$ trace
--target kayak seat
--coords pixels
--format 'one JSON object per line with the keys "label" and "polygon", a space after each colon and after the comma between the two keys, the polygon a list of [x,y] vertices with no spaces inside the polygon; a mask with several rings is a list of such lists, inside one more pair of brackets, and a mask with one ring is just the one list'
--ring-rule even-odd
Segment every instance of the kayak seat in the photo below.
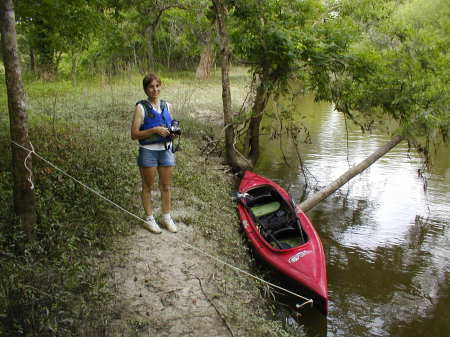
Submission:
{"label": "kayak seat", "polygon": [[255,216],[255,217],[259,217],[267,215],[275,212],[279,210],[281,206],[279,201],[273,201],[265,204],[262,204],[251,207],[251,210]]}

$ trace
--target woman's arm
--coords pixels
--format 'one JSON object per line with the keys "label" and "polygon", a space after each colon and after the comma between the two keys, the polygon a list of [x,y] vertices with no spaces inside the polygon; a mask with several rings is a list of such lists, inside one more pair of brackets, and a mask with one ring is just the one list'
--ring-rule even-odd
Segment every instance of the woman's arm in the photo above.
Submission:
{"label": "woman's arm", "polygon": [[136,140],[143,139],[147,138],[153,134],[158,134],[164,137],[168,136],[169,135],[169,131],[167,128],[160,126],[145,130],[139,130],[142,123],[142,116],[139,105],[136,105],[131,126],[131,139]]}

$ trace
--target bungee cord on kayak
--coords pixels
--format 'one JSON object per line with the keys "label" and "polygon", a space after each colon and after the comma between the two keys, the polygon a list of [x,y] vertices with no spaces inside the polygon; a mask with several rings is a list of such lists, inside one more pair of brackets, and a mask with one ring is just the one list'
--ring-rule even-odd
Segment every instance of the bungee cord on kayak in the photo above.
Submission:
{"label": "bungee cord on kayak", "polygon": [[[238,273],[241,273],[245,275],[269,286],[301,299],[305,302],[295,307],[298,309],[308,304],[313,304],[313,300],[300,295],[296,293],[277,285],[263,279],[229,263],[224,261],[219,258],[204,251],[199,248],[192,245],[174,236],[170,239],[174,239],[180,243],[219,263],[228,267]],[[31,170],[26,166],[26,162],[33,153],[38,158],[46,163],[61,173],[79,184],[105,201],[138,220],[145,223],[146,220],[129,211],[113,201],[107,198],[97,191],[82,182],[40,155],[35,151],[33,146],[30,141],[31,150],[21,145],[14,141],[11,141],[11,143],[28,152],[27,156],[24,163],[30,173],[30,178],[31,179]],[[34,189],[34,184],[30,181]],[[165,242],[164,238],[161,239]]]}

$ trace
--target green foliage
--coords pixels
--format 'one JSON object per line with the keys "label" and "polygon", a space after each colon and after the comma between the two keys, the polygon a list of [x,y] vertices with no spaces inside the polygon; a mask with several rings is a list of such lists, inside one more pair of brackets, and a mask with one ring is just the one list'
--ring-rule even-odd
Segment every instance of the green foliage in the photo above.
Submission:
{"label": "green foliage", "polygon": [[125,69],[128,64],[138,64],[144,56],[143,50],[145,41],[143,41],[141,33],[142,29],[134,19],[134,16],[131,11],[121,11],[113,15],[107,15],[104,21],[104,24],[85,52],[81,56],[80,62],[83,68],[95,70],[100,69],[104,69],[111,73],[115,73]]}
{"label": "green foliage", "polygon": [[310,36],[315,20],[319,19],[323,11],[319,1],[283,1],[234,1],[233,15],[235,19],[231,35],[234,43],[234,52],[251,66],[254,73],[262,77],[268,87],[274,89],[278,86],[285,87],[288,81],[297,75],[301,76],[300,72],[308,55],[304,52],[310,47],[312,40]]}
{"label": "green foliage", "polygon": [[205,9],[210,1],[200,1],[188,10],[175,8],[170,10],[162,19],[155,40],[155,45],[159,48],[155,49],[157,60],[168,69],[189,69],[198,63],[202,47],[207,41],[209,35],[213,34],[213,30],[205,15]]}
{"label": "green foliage", "polygon": [[450,43],[449,33],[450,27],[448,19],[450,12],[447,2],[441,0],[429,1],[414,0],[408,1],[368,1],[359,2],[344,1],[334,24],[341,27],[346,26],[350,21],[357,30],[353,31],[352,46],[346,57],[350,60],[343,69],[331,70],[335,74],[333,80],[328,74],[329,91],[323,90],[319,98],[336,101],[338,109],[346,113],[355,121],[366,129],[376,125],[383,127],[386,121],[393,119],[401,126],[403,131],[415,145],[427,155],[431,143],[447,139],[450,125],[449,108],[450,101],[448,91],[450,80],[447,69],[450,65],[449,51]]}
{"label": "green foliage", "polygon": [[61,71],[73,74],[80,71],[104,70],[114,73],[133,68],[145,71],[148,43],[148,29],[154,25],[155,34],[153,43],[158,63],[171,67],[190,67],[198,61],[203,35],[211,29],[204,14],[210,1],[174,0],[162,2],[151,0],[140,1],[100,0],[91,1],[83,0],[58,1],[54,0],[38,1],[24,0],[16,2],[16,14],[19,39],[24,60],[43,79],[53,78],[55,73]]}
{"label": "green foliage", "polygon": [[93,32],[98,28],[101,23],[102,16],[100,10],[101,1],[94,2],[83,0],[72,0],[63,2],[55,0],[37,1],[24,0],[18,1],[15,10],[18,23],[18,32],[24,35],[27,46],[26,50],[31,50],[36,56],[37,65],[43,68],[44,71],[56,71],[62,53],[72,52],[85,49],[88,45]]}
{"label": "green foliage", "polygon": [[[9,193],[1,193],[3,206],[0,212],[1,235],[0,240],[2,255],[0,287],[2,296],[0,319],[0,330],[4,336],[38,335],[43,336],[77,336],[74,327],[93,325],[101,331],[103,314],[94,309],[107,303],[109,296],[99,269],[94,263],[94,259],[106,253],[115,235],[129,231],[129,219],[106,203],[43,162],[35,159],[34,166],[37,204],[39,221],[35,229],[35,240],[25,247],[22,242],[24,236],[13,215],[9,170],[2,171],[2,175],[9,179],[1,179],[0,189]],[[48,125],[34,125],[32,127],[32,141],[41,154],[80,179],[125,207],[133,209],[134,192],[132,182],[128,179],[132,164],[127,159],[128,147],[116,143],[108,134],[94,138],[73,127],[72,132],[63,125],[55,126],[59,136],[52,142],[49,138]],[[8,153],[8,142],[1,142],[2,153]],[[8,158],[2,158],[1,167],[8,167]]]}
{"label": "green foliage", "polygon": [[[109,269],[98,264],[98,259],[110,252],[116,235],[128,233],[131,219],[45,163],[35,158],[33,167],[38,214],[38,223],[34,229],[35,240],[26,245],[12,206],[12,179],[10,170],[9,143],[4,135],[7,123],[0,129],[0,152],[9,155],[0,157],[0,245],[0,335],[5,336],[79,336],[81,331],[98,336],[108,328],[111,311],[98,309],[107,307],[111,294],[106,285]],[[101,119],[102,132],[92,132],[100,120],[98,114],[103,114],[102,109],[95,109],[95,114],[74,114],[74,103],[81,110],[87,98],[82,87],[75,87],[69,82],[53,82],[46,87],[39,81],[30,86],[29,101],[34,108],[30,113],[29,127],[32,141],[37,151],[43,156],[112,200],[137,213],[135,186],[133,179],[129,179],[130,173],[135,171],[134,155],[130,154],[127,135],[116,134],[117,113]],[[62,105],[53,107],[55,111],[47,111],[48,105],[36,102],[52,102],[58,94],[66,99]],[[46,120],[47,113],[54,114],[59,118]],[[100,106],[108,109],[103,100],[97,99]]]}

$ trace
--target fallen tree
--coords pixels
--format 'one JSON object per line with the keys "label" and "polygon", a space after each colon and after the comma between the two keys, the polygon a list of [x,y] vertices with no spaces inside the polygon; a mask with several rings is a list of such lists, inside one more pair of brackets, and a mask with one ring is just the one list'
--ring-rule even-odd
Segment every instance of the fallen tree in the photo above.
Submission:
{"label": "fallen tree", "polygon": [[352,167],[325,188],[315,193],[304,201],[299,204],[300,208],[305,212],[309,211],[330,195],[340,188],[357,175],[361,173],[375,162],[382,157],[400,143],[405,138],[401,135],[397,135],[392,138],[388,143],[378,149],[369,156],[358,164]]}

